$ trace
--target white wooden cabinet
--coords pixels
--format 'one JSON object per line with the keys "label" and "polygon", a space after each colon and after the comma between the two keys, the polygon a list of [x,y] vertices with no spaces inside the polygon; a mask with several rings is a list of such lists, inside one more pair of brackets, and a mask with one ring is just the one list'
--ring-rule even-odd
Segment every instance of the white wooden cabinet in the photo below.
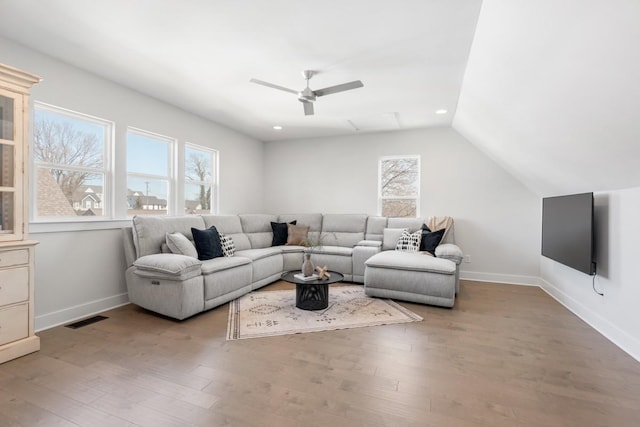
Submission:
{"label": "white wooden cabinet", "polygon": [[0,363],[37,351],[40,347],[40,342],[34,331],[34,248],[37,242],[27,239],[28,209],[28,200],[27,169],[29,156],[28,143],[29,93],[32,86],[40,81],[39,77],[6,65],[0,64]]}

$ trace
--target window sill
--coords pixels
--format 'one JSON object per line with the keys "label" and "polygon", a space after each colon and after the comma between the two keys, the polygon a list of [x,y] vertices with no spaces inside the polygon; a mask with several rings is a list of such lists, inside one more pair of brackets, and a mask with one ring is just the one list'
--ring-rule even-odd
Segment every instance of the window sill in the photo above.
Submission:
{"label": "window sill", "polygon": [[116,220],[95,220],[75,221],[71,220],[65,221],[53,221],[29,222],[29,233],[31,234],[64,232],[97,230],[118,229],[131,226],[131,219],[118,219]]}

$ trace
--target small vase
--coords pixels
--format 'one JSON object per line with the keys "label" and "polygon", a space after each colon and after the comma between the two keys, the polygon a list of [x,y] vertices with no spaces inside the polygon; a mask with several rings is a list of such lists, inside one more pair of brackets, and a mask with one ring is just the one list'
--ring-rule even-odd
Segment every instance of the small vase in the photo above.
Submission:
{"label": "small vase", "polygon": [[305,253],[304,256],[304,260],[302,266],[302,272],[305,277],[311,276],[314,272],[314,265],[310,258],[311,254],[309,253]]}

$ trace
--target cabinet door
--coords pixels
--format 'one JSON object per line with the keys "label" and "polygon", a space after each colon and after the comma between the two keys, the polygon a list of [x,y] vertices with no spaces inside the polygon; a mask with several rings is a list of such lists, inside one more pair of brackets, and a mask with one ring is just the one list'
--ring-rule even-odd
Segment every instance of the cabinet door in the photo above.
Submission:
{"label": "cabinet door", "polygon": [[0,241],[13,240],[20,240],[22,236],[22,212],[23,206],[22,179],[22,156],[24,132],[23,103],[22,95],[0,88]]}

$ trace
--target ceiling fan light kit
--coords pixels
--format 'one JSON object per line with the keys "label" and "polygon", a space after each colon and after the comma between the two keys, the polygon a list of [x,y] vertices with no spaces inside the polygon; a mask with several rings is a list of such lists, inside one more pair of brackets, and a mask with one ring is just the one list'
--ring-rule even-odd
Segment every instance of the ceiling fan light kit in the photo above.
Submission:
{"label": "ceiling fan light kit", "polygon": [[309,80],[317,73],[312,70],[305,70],[301,72],[306,82],[306,87],[302,91],[298,91],[274,84],[256,79],[250,79],[250,82],[254,83],[275,89],[295,94],[297,95],[298,99],[303,105],[304,115],[314,115],[313,101],[314,103],[318,97],[341,92],[358,88],[363,87],[363,83],[359,80],[328,87],[313,91],[309,86]]}

